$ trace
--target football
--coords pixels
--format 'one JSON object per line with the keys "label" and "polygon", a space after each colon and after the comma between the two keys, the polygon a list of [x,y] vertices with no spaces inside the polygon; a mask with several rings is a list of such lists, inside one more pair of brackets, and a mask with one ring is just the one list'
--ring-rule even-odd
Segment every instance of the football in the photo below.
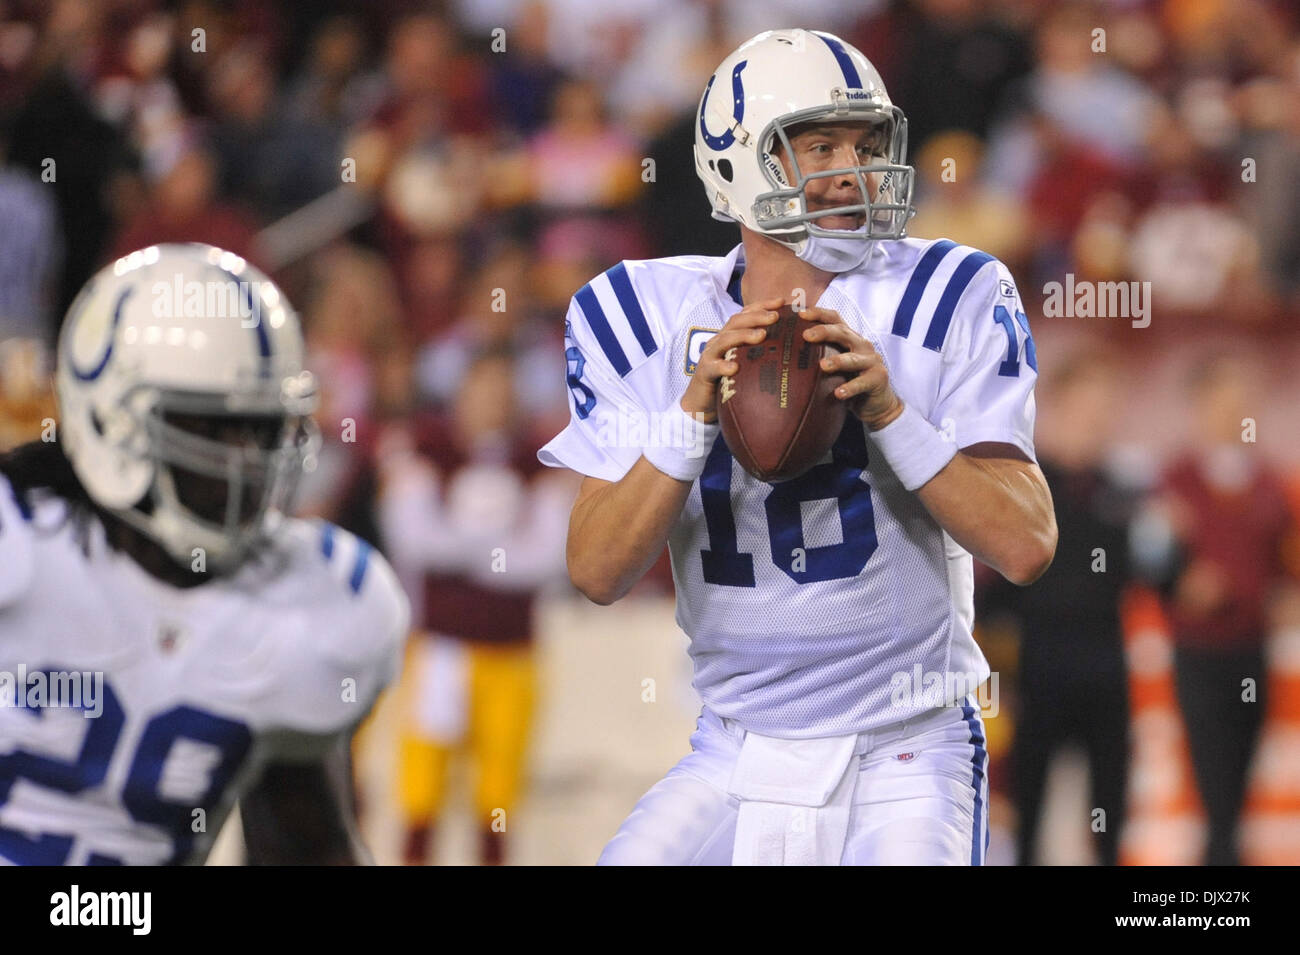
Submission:
{"label": "football", "polygon": [[822,372],[819,364],[829,348],[838,351],[837,346],[803,340],[803,329],[809,327],[787,306],[781,307],[777,322],[769,327],[764,343],[729,349],[726,357],[737,362],[739,369],[734,377],[723,376],[719,383],[719,423],[728,448],[749,474],[768,483],[787,481],[807,471],[825,455],[839,435],[845,421],[846,405],[832,394],[847,376]]}

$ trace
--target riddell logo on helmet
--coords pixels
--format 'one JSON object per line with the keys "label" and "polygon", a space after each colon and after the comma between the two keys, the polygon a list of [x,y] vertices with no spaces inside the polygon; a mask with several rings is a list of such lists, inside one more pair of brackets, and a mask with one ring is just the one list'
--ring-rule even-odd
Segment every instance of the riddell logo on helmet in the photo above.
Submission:
{"label": "riddell logo on helmet", "polygon": [[152,300],[151,311],[153,316],[160,319],[191,318],[239,318],[244,327],[254,328],[259,322],[264,303],[274,308],[280,297],[278,290],[271,282],[226,280],[186,281],[184,274],[176,273],[171,281],[155,281],[151,287]]}

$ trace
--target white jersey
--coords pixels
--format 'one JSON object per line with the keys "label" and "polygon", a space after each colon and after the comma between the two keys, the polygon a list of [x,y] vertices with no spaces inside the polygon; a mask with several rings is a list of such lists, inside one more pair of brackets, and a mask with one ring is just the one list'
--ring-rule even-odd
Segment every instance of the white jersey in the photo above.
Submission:
{"label": "white jersey", "polygon": [[202,861],[232,804],[270,761],[317,759],[363,718],[384,686],[395,676],[408,624],[408,604],[387,563],[365,543],[330,524],[292,520],[257,559],[232,576],[183,590],[163,583],[105,544],[102,525],[92,522],[84,549],[61,500],[47,496],[31,507],[20,506],[6,480],[0,476],[0,862],[24,864],[149,864]]}
{"label": "white jersey", "polygon": [[[794,480],[771,485],[751,477],[736,463],[719,436],[669,538],[680,625],[691,639],[695,688],[708,708],[754,732],[791,739],[866,731],[960,699],[989,677],[988,665],[973,638],[973,562],[894,476],[856,418],[851,417],[825,461]],[[817,304],[834,310],[881,354],[897,394],[963,448],[982,442],[1006,442],[1032,458],[1036,358],[1020,299],[1008,270],[992,256],[947,240],[879,241],[862,267],[836,276]],[[651,441],[672,438],[658,427],[662,412],[677,405],[705,342],[736,312],[743,245],[723,258],[688,256],[620,263],[576,293],[566,319],[566,352],[573,405],[570,425],[539,452],[540,461],[609,481],[621,480]]]}

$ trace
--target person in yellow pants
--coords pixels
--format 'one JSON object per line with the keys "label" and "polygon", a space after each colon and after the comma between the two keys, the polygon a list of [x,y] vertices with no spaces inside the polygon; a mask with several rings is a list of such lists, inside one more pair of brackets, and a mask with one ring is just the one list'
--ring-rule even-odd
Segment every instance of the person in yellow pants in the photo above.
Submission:
{"label": "person in yellow pants", "polygon": [[407,825],[405,856],[408,863],[424,863],[444,804],[450,758],[461,749],[476,769],[475,805],[482,836],[482,860],[490,864],[503,861],[510,812],[520,793],[535,702],[534,603],[540,588],[564,577],[568,513],[576,488],[571,478],[543,468],[536,458],[536,442],[523,431],[512,396],[515,371],[509,352],[480,354],[467,368],[450,412],[390,422],[376,452],[379,487],[377,516],[395,568],[411,596],[413,617],[422,636],[414,640],[407,682],[411,689],[408,726],[401,744],[400,799]]}
{"label": "person in yellow pants", "polygon": [[499,645],[462,641],[439,635],[423,635],[413,650],[409,715],[400,748],[400,798],[406,825],[404,860],[407,864],[425,864],[436,827],[445,806],[448,774],[452,758],[459,754],[469,757],[475,774],[474,797],[475,820],[480,828],[480,858],[483,864],[501,864],[512,811],[520,793],[536,697],[536,667],[533,649],[528,641]]}

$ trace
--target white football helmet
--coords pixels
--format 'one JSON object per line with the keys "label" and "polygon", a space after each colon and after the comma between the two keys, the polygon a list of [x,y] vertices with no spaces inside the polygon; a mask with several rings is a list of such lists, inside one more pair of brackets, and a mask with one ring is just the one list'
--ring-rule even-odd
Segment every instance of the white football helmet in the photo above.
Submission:
{"label": "white football helmet", "polygon": [[[861,52],[829,33],[791,29],[766,31],[745,42],[722,62],[706,85],[699,104],[695,149],[696,170],[707,190],[715,218],[737,222],[789,245],[802,258],[826,258],[809,256],[809,240],[855,243],[858,252],[847,257],[861,261],[872,240],[904,238],[911,214],[914,171],[906,162],[907,122],[901,110],[892,104],[877,71]],[[866,165],[806,173],[798,168],[787,133],[791,126],[812,121],[833,122],[861,121],[881,126],[880,157]],[[856,177],[864,202],[809,212],[804,190],[809,180],[846,175]],[[826,229],[811,221],[827,215],[864,215],[865,225],[855,230]],[[779,142],[790,159],[795,181],[790,183],[772,147]],[[878,187],[870,189],[867,175],[877,173]]]}
{"label": "white football helmet", "polygon": [[[280,522],[302,471],[313,466],[319,437],[309,417],[316,404],[315,378],[302,368],[304,347],[298,316],[276,285],[239,255],[197,243],[151,246],[119,259],[92,277],[71,305],[60,335],[55,369],[62,447],[90,498],[161,545],[180,565],[191,566],[200,547],[210,571],[235,567]],[[266,440],[230,443],[176,423],[197,420],[220,427],[243,421],[259,422]],[[224,481],[224,500],[198,509],[187,499],[186,478],[190,487]]]}

